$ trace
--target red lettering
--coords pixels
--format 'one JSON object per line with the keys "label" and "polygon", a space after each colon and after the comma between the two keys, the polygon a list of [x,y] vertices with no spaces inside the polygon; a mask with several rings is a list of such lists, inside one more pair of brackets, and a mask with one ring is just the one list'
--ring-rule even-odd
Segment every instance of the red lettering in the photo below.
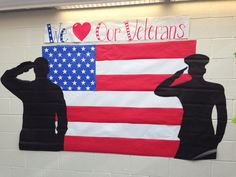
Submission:
{"label": "red lettering", "polygon": [[169,39],[175,39],[176,37],[177,27],[175,26],[170,26],[169,29]]}
{"label": "red lettering", "polygon": [[121,29],[119,28],[115,28],[114,35],[114,41],[117,41],[117,32],[120,33],[121,31]]}
{"label": "red lettering", "polygon": [[103,41],[106,40],[106,37],[105,37],[102,39],[101,40],[100,29],[103,24],[104,29],[103,27],[102,30],[103,28],[106,32],[107,30],[107,26],[102,22],[98,23],[98,24],[96,28],[96,37],[99,41]]}
{"label": "red lettering", "polygon": [[141,26],[139,26],[137,32],[137,39],[140,40],[142,39],[142,35],[141,37],[140,34],[143,30],[143,27]]}
{"label": "red lettering", "polygon": [[184,29],[185,28],[187,27],[183,24],[181,24],[180,23],[179,28],[181,32],[181,34],[180,36],[178,32],[177,35],[178,38],[183,38],[185,36]]}
{"label": "red lettering", "polygon": [[164,29],[164,33],[163,31],[160,37],[161,40],[167,40],[169,36],[169,30],[167,26],[163,26],[161,29],[165,28]]}
{"label": "red lettering", "polygon": [[155,37],[152,35],[152,36],[151,38],[151,34],[153,34],[153,29],[154,30],[153,26],[150,26],[148,30],[148,39],[151,40]]}

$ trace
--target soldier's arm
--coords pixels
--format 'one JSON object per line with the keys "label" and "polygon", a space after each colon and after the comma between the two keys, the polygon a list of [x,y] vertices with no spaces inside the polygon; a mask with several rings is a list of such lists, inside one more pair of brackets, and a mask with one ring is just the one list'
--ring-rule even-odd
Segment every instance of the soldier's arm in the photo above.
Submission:
{"label": "soldier's arm", "polygon": [[5,72],[1,78],[1,81],[3,85],[15,95],[19,97],[20,97],[20,95],[19,91],[25,86],[26,82],[27,81],[23,81],[17,78],[17,76],[25,72],[26,72],[34,66],[33,62],[29,62],[31,61],[22,63],[16,67],[8,70]]}
{"label": "soldier's arm", "polygon": [[173,75],[162,82],[157,86],[154,92],[156,95],[161,96],[167,97],[170,96],[176,96],[178,94],[178,90],[172,87],[171,86],[171,85],[174,81],[180,77],[187,68],[187,67],[178,71]]}
{"label": "soldier's arm", "polygon": [[68,123],[67,118],[67,114],[66,105],[62,91],[60,89],[59,96],[59,101],[57,109],[58,122],[58,126],[57,129],[58,135],[60,135],[64,136],[67,130],[67,125]]}
{"label": "soldier's arm", "polygon": [[222,87],[221,91],[222,90],[218,97],[216,105],[217,113],[217,123],[216,134],[216,138],[218,143],[222,140],[225,130],[227,122],[227,113],[226,104],[226,100],[224,92],[224,88],[221,86]]}

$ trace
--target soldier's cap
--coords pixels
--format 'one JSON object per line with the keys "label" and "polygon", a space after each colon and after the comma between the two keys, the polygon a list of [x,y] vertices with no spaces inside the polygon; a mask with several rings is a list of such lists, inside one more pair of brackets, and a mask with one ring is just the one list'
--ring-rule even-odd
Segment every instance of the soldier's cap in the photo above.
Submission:
{"label": "soldier's cap", "polygon": [[205,66],[209,61],[209,57],[205,55],[201,54],[194,54],[189,56],[188,56],[184,58],[184,62],[190,66],[194,64],[194,65],[198,64],[196,65],[201,65]]}

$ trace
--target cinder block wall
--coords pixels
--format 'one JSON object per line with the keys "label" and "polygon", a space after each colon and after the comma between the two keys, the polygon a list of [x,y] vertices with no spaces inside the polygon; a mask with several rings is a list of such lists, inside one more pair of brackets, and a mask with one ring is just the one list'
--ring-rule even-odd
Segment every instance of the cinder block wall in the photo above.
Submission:
{"label": "cinder block wall", "polygon": [[[17,65],[21,62],[29,60],[33,61],[37,57],[41,55],[41,47],[43,44],[43,28],[46,23],[73,22],[80,22],[98,20],[102,20],[131,19],[139,17],[152,17],[169,16],[186,15],[190,17],[190,39],[197,39],[197,52],[207,54],[211,59],[207,67],[207,73],[204,77],[208,80],[223,84],[226,91],[228,115],[229,119],[225,135],[223,141],[219,146],[217,160],[210,160],[194,162],[165,158],[107,154],[71,152],[44,152],[22,151],[18,151],[18,139],[22,121],[22,103],[13,95],[0,84],[0,177],[236,177],[236,124],[231,123],[230,119],[236,115],[236,63],[233,54],[236,50],[236,1],[222,1],[220,2],[175,3],[169,6],[165,5],[152,5],[132,7],[112,8],[107,8],[92,10],[73,10],[67,11],[45,10],[0,13],[0,76],[7,69]],[[33,79],[33,73],[30,73],[23,78]],[[216,113],[214,113],[212,118],[216,119]]]}

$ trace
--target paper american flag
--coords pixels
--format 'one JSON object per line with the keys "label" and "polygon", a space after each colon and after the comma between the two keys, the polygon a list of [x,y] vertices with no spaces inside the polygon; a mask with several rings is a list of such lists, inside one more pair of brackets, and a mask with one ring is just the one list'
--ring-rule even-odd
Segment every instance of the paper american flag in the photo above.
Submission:
{"label": "paper american flag", "polygon": [[[113,44],[81,45],[70,45],[42,46],[43,57],[47,58],[49,62],[50,72],[48,76],[51,82],[59,85],[63,91],[67,107],[68,130],[65,136],[64,145],[64,151],[77,151],[141,155],[156,156],[174,157],[178,149],[179,143],[178,133],[179,133],[183,112],[182,106],[177,97],[160,97],[155,95],[153,91],[164,80],[169,77],[177,71],[187,66],[184,62],[184,57],[196,53],[196,41],[192,40],[185,41],[177,41],[145,43]],[[186,71],[174,84],[180,83],[191,79]]]}

